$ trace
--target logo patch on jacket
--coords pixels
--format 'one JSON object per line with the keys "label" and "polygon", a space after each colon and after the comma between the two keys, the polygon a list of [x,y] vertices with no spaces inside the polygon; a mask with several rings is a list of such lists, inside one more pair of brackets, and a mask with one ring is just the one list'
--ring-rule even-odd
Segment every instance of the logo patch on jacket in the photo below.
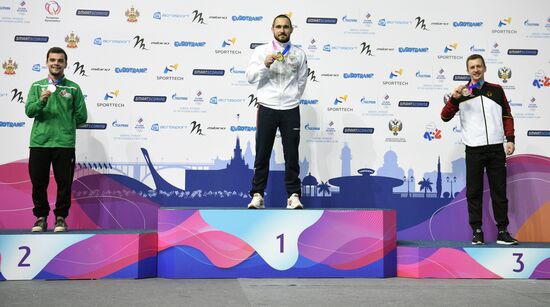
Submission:
{"label": "logo patch on jacket", "polygon": [[66,91],[67,90],[63,90],[61,91],[60,91],[59,95],[62,97],[69,99],[72,98],[72,94]]}
{"label": "logo patch on jacket", "polygon": [[490,91],[488,91],[487,94],[488,97],[492,97],[493,95],[494,94]]}

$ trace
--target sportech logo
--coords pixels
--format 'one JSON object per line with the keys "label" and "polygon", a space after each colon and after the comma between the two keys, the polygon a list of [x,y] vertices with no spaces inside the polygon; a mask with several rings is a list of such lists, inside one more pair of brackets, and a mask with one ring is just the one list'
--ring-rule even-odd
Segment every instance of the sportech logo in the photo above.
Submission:
{"label": "sportech logo", "polygon": [[10,58],[9,57],[8,61],[4,62],[2,66],[2,67],[4,70],[4,74],[8,75],[12,75],[16,74],[15,70],[19,67],[18,66],[16,62]]}
{"label": "sportech logo", "polygon": [[79,37],[73,32],[70,33],[70,34],[65,37],[65,42],[67,43],[66,47],[71,48],[78,48],[78,45],[77,45],[80,41]]}

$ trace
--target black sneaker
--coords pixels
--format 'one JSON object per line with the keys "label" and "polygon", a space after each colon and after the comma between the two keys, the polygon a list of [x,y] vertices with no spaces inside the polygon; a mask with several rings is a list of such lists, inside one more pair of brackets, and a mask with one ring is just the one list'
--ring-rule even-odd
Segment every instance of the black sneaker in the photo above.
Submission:
{"label": "black sneaker", "polygon": [[498,232],[496,244],[510,245],[514,245],[518,244],[518,241],[510,235],[508,231],[506,230],[502,230]]}
{"label": "black sneaker", "polygon": [[67,230],[67,225],[64,218],[62,217],[57,217],[56,220],[55,229],[54,227],[54,232],[66,232]]}
{"label": "black sneaker", "polygon": [[47,224],[46,217],[41,217],[37,219],[33,227],[32,228],[32,232],[46,232],[47,230]]}
{"label": "black sneaker", "polygon": [[472,244],[475,245],[483,245],[484,243],[484,235],[481,229],[476,229],[473,234]]}

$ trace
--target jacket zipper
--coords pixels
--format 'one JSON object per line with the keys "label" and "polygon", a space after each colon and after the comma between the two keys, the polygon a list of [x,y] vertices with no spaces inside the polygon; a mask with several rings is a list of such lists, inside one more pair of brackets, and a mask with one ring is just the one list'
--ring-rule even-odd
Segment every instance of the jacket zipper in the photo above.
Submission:
{"label": "jacket zipper", "polygon": [[480,92],[480,96],[482,109],[484,121],[486,135],[487,145],[489,145],[488,131],[487,126],[487,122],[484,107],[483,96]]}

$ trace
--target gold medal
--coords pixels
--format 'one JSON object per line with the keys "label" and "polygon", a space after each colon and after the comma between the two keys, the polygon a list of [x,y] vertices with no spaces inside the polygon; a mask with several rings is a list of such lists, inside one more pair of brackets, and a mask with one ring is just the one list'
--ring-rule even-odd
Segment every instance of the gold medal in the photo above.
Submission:
{"label": "gold medal", "polygon": [[284,57],[282,53],[280,52],[279,52],[274,56],[276,56],[276,60],[280,61],[281,63],[284,59]]}

